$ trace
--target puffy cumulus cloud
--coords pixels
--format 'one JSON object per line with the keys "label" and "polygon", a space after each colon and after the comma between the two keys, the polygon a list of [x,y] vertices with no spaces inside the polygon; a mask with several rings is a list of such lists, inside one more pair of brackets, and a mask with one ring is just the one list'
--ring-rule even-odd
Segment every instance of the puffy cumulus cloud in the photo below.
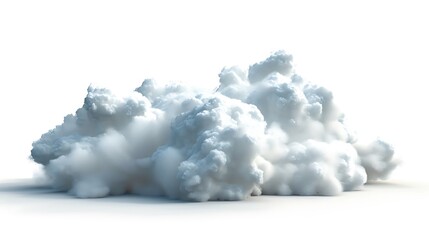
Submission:
{"label": "puffy cumulus cloud", "polygon": [[31,155],[34,161],[43,165],[45,172],[53,187],[84,198],[130,193],[163,196],[175,199],[197,201],[220,200],[241,200],[253,195],[269,194],[280,195],[332,195],[361,188],[366,181],[386,178],[398,163],[391,145],[381,140],[366,143],[358,141],[355,135],[344,123],[344,114],[335,104],[332,92],[325,88],[306,81],[294,72],[292,56],[279,50],[265,60],[244,69],[235,66],[223,69],[219,75],[220,84],[215,92],[201,92],[187,86],[175,84],[159,85],[153,80],[147,80],[127,96],[118,96],[109,90],[90,86],[82,107],[73,114],[66,116],[63,123],[43,135],[33,145]]}

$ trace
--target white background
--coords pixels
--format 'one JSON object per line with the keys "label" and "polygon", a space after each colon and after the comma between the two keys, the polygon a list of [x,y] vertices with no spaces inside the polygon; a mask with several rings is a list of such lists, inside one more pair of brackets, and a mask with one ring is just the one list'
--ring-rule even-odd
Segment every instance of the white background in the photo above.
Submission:
{"label": "white background", "polygon": [[[284,49],[293,54],[298,73],[309,80],[330,87],[349,119],[363,135],[381,136],[394,143],[404,162],[403,166],[392,176],[395,182],[422,184],[427,181],[427,137],[428,133],[427,96],[429,41],[428,27],[429,17],[425,1],[209,1],[42,1],[16,1],[0,1],[0,140],[0,180],[31,177],[37,167],[29,159],[31,143],[39,138],[41,134],[61,123],[64,116],[73,112],[82,105],[87,87],[91,84],[113,88],[120,92],[134,90],[146,77],[164,81],[176,81],[212,88],[216,87],[218,74],[223,66],[238,64],[245,66],[264,59],[274,50]],[[17,216],[32,216],[37,219],[43,213],[20,211]],[[73,222],[76,216],[64,213],[64,221]],[[347,206],[347,200],[331,200]],[[8,207],[10,204],[0,205],[0,212]],[[263,201],[258,201],[257,206],[263,207]],[[388,197],[397,198],[392,192]],[[94,219],[101,212],[95,211]],[[3,204],[8,195],[3,195]],[[352,199],[358,195],[347,195]],[[274,202],[281,205],[281,199]],[[371,195],[377,202],[381,200]],[[249,226],[249,232],[255,227]]]}

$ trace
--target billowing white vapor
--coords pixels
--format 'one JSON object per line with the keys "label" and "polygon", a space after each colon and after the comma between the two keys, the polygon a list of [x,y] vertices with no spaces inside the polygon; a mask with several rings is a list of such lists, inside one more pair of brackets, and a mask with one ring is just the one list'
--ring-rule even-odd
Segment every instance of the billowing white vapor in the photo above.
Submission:
{"label": "billowing white vapor", "polygon": [[54,187],[84,198],[130,193],[165,196],[170,198],[197,201],[220,200],[241,200],[253,195],[269,194],[280,195],[335,195],[341,192],[358,189],[369,180],[387,177],[397,164],[393,149],[388,143],[378,140],[368,143],[359,142],[352,132],[343,124],[344,116],[334,103],[332,92],[325,88],[305,81],[293,71],[292,56],[280,50],[268,58],[245,69],[237,67],[226,68],[219,74],[220,84],[215,92],[202,93],[186,86],[178,85],[158,86],[154,80],[145,80],[142,85],[125,97],[117,96],[108,89],[89,87],[83,106],[77,110],[75,114],[66,116],[62,124],[42,135],[41,139],[33,143],[31,154],[34,161],[43,165],[46,174]]}

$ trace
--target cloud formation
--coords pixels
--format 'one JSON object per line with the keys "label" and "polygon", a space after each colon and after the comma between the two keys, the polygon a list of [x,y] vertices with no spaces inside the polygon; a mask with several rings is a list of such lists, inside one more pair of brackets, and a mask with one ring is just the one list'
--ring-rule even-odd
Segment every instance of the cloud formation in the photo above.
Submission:
{"label": "cloud formation", "polygon": [[264,194],[277,195],[336,195],[342,192],[358,189],[369,180],[385,179],[398,163],[391,145],[378,139],[368,143],[358,141],[356,136],[344,123],[344,114],[335,104],[332,92],[325,88],[306,81],[295,73],[292,56],[283,51],[278,51],[265,60],[244,69],[235,66],[223,69],[219,75],[219,86],[215,92],[201,92],[190,87],[176,84],[159,85],[153,80],[147,80],[127,96],[119,96],[107,89],[90,86],[82,107],[72,114],[66,116],[63,123],[43,135],[34,143],[31,152],[32,160],[43,165],[46,175],[54,187],[82,198],[100,197],[129,193],[160,196],[191,201],[226,200],[242,200],[248,197]]}

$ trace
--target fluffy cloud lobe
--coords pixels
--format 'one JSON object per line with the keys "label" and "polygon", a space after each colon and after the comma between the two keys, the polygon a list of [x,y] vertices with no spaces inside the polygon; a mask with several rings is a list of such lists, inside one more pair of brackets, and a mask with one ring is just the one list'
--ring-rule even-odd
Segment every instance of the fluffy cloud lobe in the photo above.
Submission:
{"label": "fluffy cloud lobe", "polygon": [[45,172],[53,187],[83,198],[88,198],[131,193],[194,201],[223,200],[242,200],[248,197],[264,194],[277,195],[336,195],[342,192],[358,189],[369,180],[385,179],[397,164],[392,146],[380,139],[367,143],[358,141],[356,136],[344,123],[344,114],[335,104],[332,92],[325,88],[306,81],[295,73],[291,55],[279,50],[263,61],[252,65],[247,69],[236,67],[224,68],[219,75],[219,86],[215,92],[200,92],[190,87],[176,84],[158,85],[154,80],[145,80],[142,85],[126,96],[118,96],[108,89],[89,87],[82,108],[64,118],[64,122],[41,136],[33,145],[31,152],[32,159],[43,166]]}

